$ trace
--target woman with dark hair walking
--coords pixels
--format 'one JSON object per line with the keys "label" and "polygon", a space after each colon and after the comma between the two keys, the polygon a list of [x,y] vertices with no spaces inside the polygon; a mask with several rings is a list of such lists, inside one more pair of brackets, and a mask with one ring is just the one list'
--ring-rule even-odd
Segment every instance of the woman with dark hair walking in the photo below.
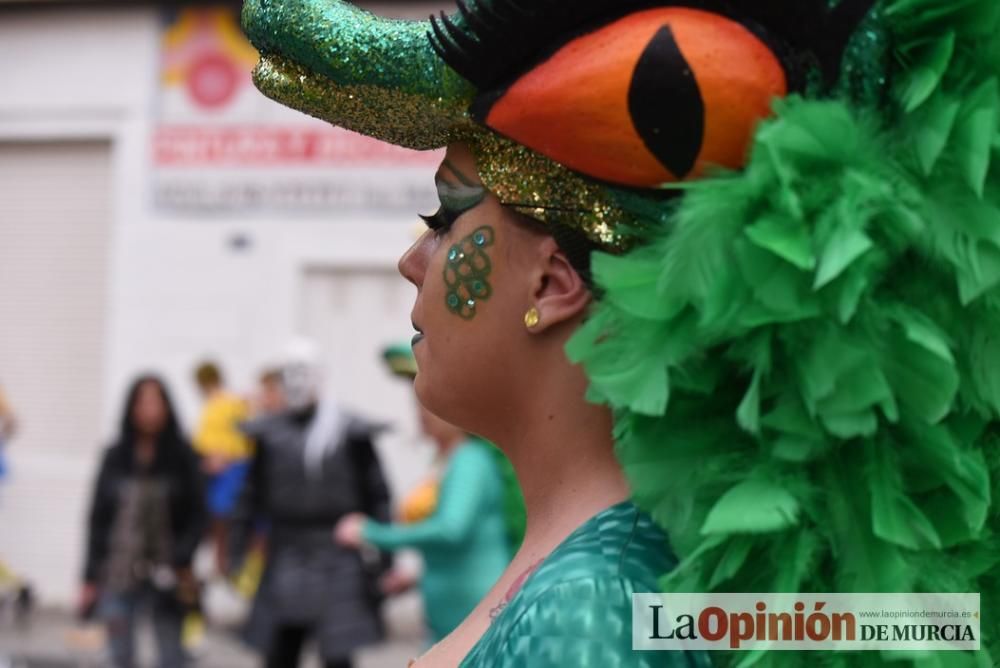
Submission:
{"label": "woman with dark hair walking", "polygon": [[190,568],[192,557],[206,527],[202,486],[197,459],[181,431],[165,384],[155,376],[143,376],[134,381],[128,393],[117,440],[104,454],[95,484],[90,514],[86,561],[80,604],[82,614],[97,613],[106,622],[113,665],[117,668],[130,668],[135,664],[134,637],[135,621],[142,610],[151,613],[159,656],[159,666],[173,668],[186,664],[180,638],[184,608],[194,600],[194,582]]}

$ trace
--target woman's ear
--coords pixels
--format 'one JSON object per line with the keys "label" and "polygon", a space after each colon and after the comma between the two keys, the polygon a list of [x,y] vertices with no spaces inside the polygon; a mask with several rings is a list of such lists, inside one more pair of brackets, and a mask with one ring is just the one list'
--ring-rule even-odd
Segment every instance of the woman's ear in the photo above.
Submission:
{"label": "woman's ear", "polygon": [[582,278],[573,267],[566,256],[552,237],[544,237],[540,247],[540,269],[534,288],[534,302],[531,306],[537,311],[537,322],[527,328],[532,332],[541,332],[557,325],[575,320],[585,312],[592,298],[590,290]]}

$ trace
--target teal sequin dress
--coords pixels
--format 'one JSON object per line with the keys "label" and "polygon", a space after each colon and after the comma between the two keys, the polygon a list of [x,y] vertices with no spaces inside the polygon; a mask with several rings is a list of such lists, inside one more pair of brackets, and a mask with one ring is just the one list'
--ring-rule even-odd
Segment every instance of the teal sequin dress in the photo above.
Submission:
{"label": "teal sequin dress", "polygon": [[706,654],[693,652],[637,652],[632,650],[631,593],[657,592],[657,578],[674,567],[665,535],[647,515],[630,502],[623,502],[599,513],[578,528],[551,553],[494,619],[489,629],[460,664],[460,668],[708,668],[711,664]]}
{"label": "teal sequin dress", "polygon": [[451,453],[441,484],[437,508],[425,521],[413,524],[382,524],[372,521],[365,522],[362,533],[364,541],[386,550],[412,548],[421,551],[425,567],[420,586],[432,642],[436,642],[454,630],[494,585],[509,563],[512,556],[504,510],[504,481],[491,446],[471,438]]}

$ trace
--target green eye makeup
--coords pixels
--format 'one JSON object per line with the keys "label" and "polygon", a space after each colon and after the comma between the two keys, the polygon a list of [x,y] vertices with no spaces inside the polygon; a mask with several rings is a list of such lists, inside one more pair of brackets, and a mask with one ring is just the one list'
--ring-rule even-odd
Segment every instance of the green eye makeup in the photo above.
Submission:
{"label": "green eye makeup", "polygon": [[440,173],[435,180],[441,207],[436,213],[430,216],[421,216],[431,230],[440,231],[449,229],[461,215],[482,203],[486,198],[488,191],[482,184],[475,183],[463,174],[449,161],[445,160],[443,165],[457,179],[457,183],[444,179]]}

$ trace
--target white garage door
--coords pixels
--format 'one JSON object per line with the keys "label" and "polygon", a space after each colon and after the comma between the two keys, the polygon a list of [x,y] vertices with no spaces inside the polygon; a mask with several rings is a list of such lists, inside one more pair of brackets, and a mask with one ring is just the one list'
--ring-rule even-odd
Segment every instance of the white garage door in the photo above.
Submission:
{"label": "white garage door", "polygon": [[82,544],[82,520],[99,447],[108,260],[110,249],[110,146],[108,142],[61,142],[57,143],[0,143],[0,384],[21,421],[21,432],[7,449],[10,475],[0,489],[0,559],[32,580],[46,603],[68,602],[74,595],[79,575]]}

